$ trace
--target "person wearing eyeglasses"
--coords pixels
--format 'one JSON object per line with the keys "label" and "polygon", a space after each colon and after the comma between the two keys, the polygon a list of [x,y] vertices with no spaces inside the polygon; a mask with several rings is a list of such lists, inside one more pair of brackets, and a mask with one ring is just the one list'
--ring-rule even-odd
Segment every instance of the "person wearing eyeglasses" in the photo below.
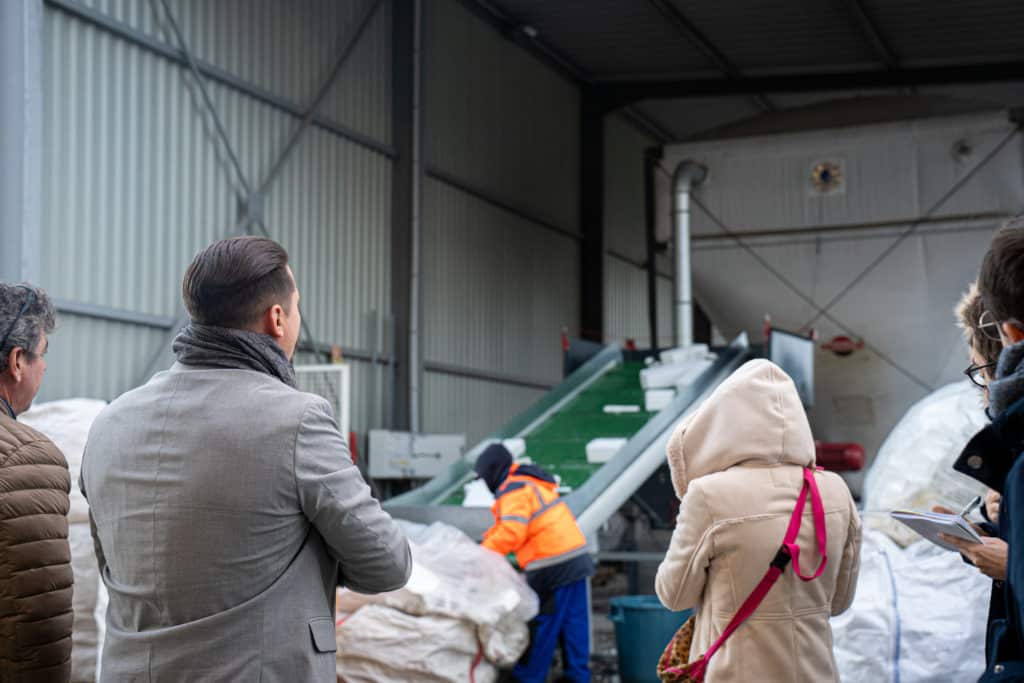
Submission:
{"label": "person wearing eyeglasses", "polygon": [[[987,411],[988,401],[988,384],[994,379],[995,371],[1003,343],[991,329],[982,326],[987,316],[976,280],[961,299],[955,310],[958,325],[963,331],[965,340],[968,345],[971,364],[963,371],[969,380],[982,391]],[[990,488],[984,499],[984,504],[981,508],[982,514],[988,524],[986,531],[993,536],[998,535],[994,531],[998,521],[998,513],[1001,495]],[[1005,550],[1002,554],[1001,566],[992,566],[991,561],[982,561],[977,565],[987,575],[1000,581],[1005,575]],[[972,553],[980,552],[972,549]]]}
{"label": "person wearing eyeglasses", "polygon": [[998,529],[999,537],[1008,544],[1008,550],[1003,607],[1005,616],[989,625],[986,671],[980,681],[1024,680],[1024,458],[1019,457],[1024,451],[1024,322],[1024,235],[1024,218],[1018,217],[1010,221],[996,233],[983,260],[978,283],[984,310],[978,321],[979,328],[988,339],[999,341],[1003,348],[986,388],[989,405],[987,411],[992,422],[972,438],[954,464],[955,468],[1003,495],[999,506]]}
{"label": "person wearing eyeglasses", "polygon": [[[983,544],[967,543],[958,538],[945,537],[946,541],[958,548],[965,561],[977,567],[979,571],[993,580],[987,621],[986,662],[992,657],[990,642],[993,629],[1006,619],[1005,606],[1004,583],[1007,567],[1008,544],[999,537],[998,512],[1001,498],[998,492],[988,489],[981,511],[986,521],[976,527],[983,538]],[[988,385],[993,379],[1002,344],[997,335],[989,335],[981,325],[985,312],[984,305],[976,282],[972,282],[968,290],[962,297],[955,310],[958,325],[962,330],[969,349],[970,364],[963,372],[982,392],[984,403],[988,404]],[[932,511],[955,515],[953,510],[937,505]]]}
{"label": "person wearing eyeglasses", "polygon": [[0,283],[0,681],[67,682],[71,674],[73,577],[68,532],[70,478],[67,463],[62,453],[48,438],[17,420],[19,414],[27,410],[38,392],[46,369],[47,336],[55,329],[55,310],[45,292],[30,285]]}

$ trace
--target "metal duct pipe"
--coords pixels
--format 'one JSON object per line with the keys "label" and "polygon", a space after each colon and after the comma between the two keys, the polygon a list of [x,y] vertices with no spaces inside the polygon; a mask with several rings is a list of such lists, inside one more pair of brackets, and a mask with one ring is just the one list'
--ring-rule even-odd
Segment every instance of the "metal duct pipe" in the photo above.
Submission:
{"label": "metal duct pipe", "polygon": [[705,179],[707,170],[704,166],[691,160],[684,160],[678,164],[673,175],[674,221],[676,257],[675,309],[676,341],[678,346],[687,347],[693,344],[693,312],[690,238],[690,191]]}
{"label": "metal duct pipe", "polygon": [[414,0],[413,74],[412,131],[412,201],[410,303],[409,339],[409,427],[414,436],[421,431],[421,388],[422,380],[421,329],[422,281],[421,277],[422,239],[422,109],[422,70],[423,24],[422,0]]}

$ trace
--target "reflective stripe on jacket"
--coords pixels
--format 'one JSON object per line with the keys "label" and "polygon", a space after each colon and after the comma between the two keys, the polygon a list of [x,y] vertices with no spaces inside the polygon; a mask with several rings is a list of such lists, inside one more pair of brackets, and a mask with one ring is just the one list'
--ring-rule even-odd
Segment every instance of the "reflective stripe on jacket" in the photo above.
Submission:
{"label": "reflective stripe on jacket", "polygon": [[503,555],[514,552],[519,566],[525,570],[534,571],[570,560],[587,552],[586,541],[567,505],[558,495],[555,483],[517,473],[519,466],[513,466],[508,477],[496,493],[496,500],[492,508],[496,522],[484,536],[483,546]]}

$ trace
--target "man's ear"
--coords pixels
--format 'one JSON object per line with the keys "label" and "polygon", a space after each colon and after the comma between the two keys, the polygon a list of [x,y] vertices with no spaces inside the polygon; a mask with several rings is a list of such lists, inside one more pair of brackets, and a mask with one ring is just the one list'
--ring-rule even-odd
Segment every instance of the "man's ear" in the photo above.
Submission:
{"label": "man's ear", "polygon": [[1015,344],[1024,340],[1024,330],[1022,330],[1014,323],[1008,321],[1002,323],[1001,328],[1004,335],[1010,344]]}
{"label": "man's ear", "polygon": [[15,382],[19,382],[21,380],[24,362],[24,351],[19,347],[15,347],[10,352],[8,358],[8,365],[12,378]]}
{"label": "man's ear", "polygon": [[267,309],[261,316],[259,324],[258,332],[265,334],[275,339],[279,339],[284,336],[284,313],[283,309],[279,304],[275,304]]}
{"label": "man's ear", "polygon": [[285,314],[282,306],[278,304],[274,304],[268,311],[271,321],[272,329],[269,335],[276,339],[285,337]]}

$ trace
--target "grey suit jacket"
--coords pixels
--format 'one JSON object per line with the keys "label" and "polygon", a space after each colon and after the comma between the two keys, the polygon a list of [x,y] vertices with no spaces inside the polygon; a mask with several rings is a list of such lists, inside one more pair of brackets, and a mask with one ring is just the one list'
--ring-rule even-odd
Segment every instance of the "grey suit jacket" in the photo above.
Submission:
{"label": "grey suit jacket", "polygon": [[334,592],[339,583],[366,594],[402,588],[411,572],[411,556],[405,536],[374,498],[351,459],[325,399],[293,389],[267,374],[245,370],[199,368],[179,364],[112,402],[97,418],[88,437],[80,484],[89,501],[96,551],[110,598],[102,663],[102,681],[335,681]]}

